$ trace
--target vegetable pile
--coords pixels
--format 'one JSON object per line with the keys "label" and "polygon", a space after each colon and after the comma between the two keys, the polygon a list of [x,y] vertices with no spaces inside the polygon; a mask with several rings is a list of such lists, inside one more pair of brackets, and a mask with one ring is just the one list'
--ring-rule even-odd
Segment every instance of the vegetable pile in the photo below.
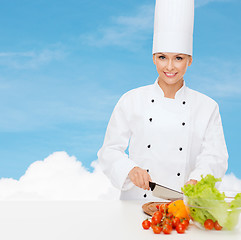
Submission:
{"label": "vegetable pile", "polygon": [[215,186],[216,182],[221,181],[221,178],[216,178],[210,174],[203,178],[195,185],[186,185],[181,189],[186,197],[187,195],[187,201],[192,219],[198,222],[207,229],[212,229],[221,230],[223,226],[223,228],[228,230],[232,230],[237,224],[239,220],[239,215],[241,211],[241,193],[238,193],[231,202],[227,202],[226,199],[225,193],[221,193]]}
{"label": "vegetable pile", "polygon": [[151,220],[147,219],[142,222],[142,227],[149,230],[150,226],[155,234],[159,234],[162,232],[165,234],[170,234],[174,229],[180,234],[185,232],[188,227],[189,223],[189,218],[184,218],[188,216],[188,212],[187,214],[186,208],[183,202],[183,200],[179,200],[169,203],[165,203],[156,205],[157,211],[153,214]]}

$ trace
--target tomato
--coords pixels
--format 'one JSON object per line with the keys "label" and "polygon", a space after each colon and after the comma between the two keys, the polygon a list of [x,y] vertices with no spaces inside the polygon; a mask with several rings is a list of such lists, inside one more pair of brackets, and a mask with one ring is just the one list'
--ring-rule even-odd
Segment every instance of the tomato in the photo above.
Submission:
{"label": "tomato", "polygon": [[151,221],[153,225],[157,225],[157,224],[161,223],[162,217],[161,215],[153,215]]}
{"label": "tomato", "polygon": [[217,230],[221,230],[223,227],[219,225],[218,221],[215,221],[214,224],[214,228]]}
{"label": "tomato", "polygon": [[178,227],[176,226],[180,224],[180,219],[178,217],[174,217],[172,220],[172,224],[173,228],[174,228]]}
{"label": "tomato", "polygon": [[176,229],[177,233],[181,234],[185,232],[186,229],[184,225],[179,223],[176,227]]}
{"label": "tomato", "polygon": [[172,213],[167,213],[166,216],[167,218],[172,219],[174,217]]}
{"label": "tomato", "polygon": [[182,219],[180,220],[181,224],[182,224],[186,227],[184,228],[187,228],[189,224],[189,221],[186,219]]}
{"label": "tomato", "polygon": [[153,216],[157,216],[161,218],[162,220],[163,215],[160,211],[156,211],[153,215]]}
{"label": "tomato", "polygon": [[166,213],[167,211],[168,205],[166,204],[161,204],[159,207],[159,211],[163,212],[161,213]]}
{"label": "tomato", "polygon": [[212,230],[214,228],[214,224],[213,220],[209,219],[207,219],[204,223],[204,227],[208,230]]}
{"label": "tomato", "polygon": [[157,210],[159,210],[160,204],[157,204],[156,206]]}
{"label": "tomato", "polygon": [[157,225],[156,225],[152,227],[154,233],[156,234],[160,234],[162,230],[162,227]]}
{"label": "tomato", "polygon": [[168,225],[172,226],[172,220],[171,220],[167,218],[166,217],[163,221],[163,225],[167,224]]}
{"label": "tomato", "polygon": [[166,234],[170,234],[172,231],[172,226],[168,224],[164,224],[163,227],[163,233]]}
{"label": "tomato", "polygon": [[142,227],[145,229],[149,229],[151,225],[150,221],[147,219],[142,222]]}

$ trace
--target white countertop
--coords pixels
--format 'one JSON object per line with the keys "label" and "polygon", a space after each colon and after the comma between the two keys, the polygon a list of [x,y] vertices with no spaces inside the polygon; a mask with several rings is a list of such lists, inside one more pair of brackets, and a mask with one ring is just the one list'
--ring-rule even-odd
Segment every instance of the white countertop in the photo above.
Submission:
{"label": "white countertop", "polygon": [[14,201],[10,202],[0,202],[0,239],[5,240],[63,240],[96,240],[100,239],[113,240],[136,239],[140,240],[161,239],[210,240],[208,239],[228,240],[241,240],[241,229],[233,231],[207,231],[201,230],[191,224],[185,234],[177,234],[175,230],[169,235],[160,234],[156,235],[150,230],[143,230],[141,224],[146,217],[142,210],[142,204],[145,202],[127,201],[54,201],[50,202],[38,201],[21,201],[17,202]]}

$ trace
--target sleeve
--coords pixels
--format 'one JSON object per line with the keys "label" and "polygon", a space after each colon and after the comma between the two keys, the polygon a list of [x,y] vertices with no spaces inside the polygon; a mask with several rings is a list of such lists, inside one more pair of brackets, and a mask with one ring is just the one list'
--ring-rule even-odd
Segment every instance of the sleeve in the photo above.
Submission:
{"label": "sleeve", "polygon": [[207,174],[211,174],[218,178],[222,178],[227,170],[228,166],[228,154],[224,136],[221,118],[218,105],[216,104],[214,109],[210,117],[206,130],[201,148],[200,154],[197,156],[194,170],[190,174],[188,180],[192,179],[201,180],[201,175],[206,176]]}
{"label": "sleeve", "polygon": [[124,94],[115,107],[108,124],[104,141],[102,148],[98,151],[98,159],[101,167],[103,171],[110,180],[112,182],[113,186],[121,190],[127,190],[134,186],[134,185],[130,180],[128,176],[130,170],[136,166],[135,162],[131,160],[125,152],[128,146],[131,135],[131,130],[128,123],[127,118],[127,114],[129,106],[125,99]]}

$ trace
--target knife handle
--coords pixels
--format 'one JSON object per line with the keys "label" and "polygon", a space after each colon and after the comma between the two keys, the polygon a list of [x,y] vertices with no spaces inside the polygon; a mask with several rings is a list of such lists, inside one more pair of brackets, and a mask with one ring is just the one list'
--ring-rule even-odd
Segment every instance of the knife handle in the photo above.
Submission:
{"label": "knife handle", "polygon": [[157,184],[153,182],[149,182],[149,186],[151,189],[151,191],[153,191],[156,185]]}

